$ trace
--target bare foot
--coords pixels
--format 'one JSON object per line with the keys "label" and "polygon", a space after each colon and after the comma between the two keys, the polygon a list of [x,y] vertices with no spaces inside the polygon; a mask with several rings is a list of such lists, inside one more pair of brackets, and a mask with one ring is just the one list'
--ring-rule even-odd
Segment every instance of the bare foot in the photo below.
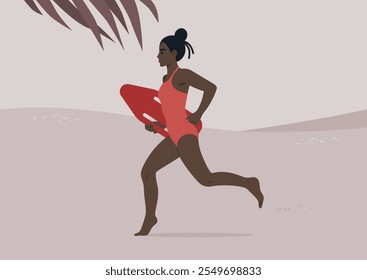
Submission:
{"label": "bare foot", "polygon": [[264,199],[264,195],[262,193],[260,189],[260,185],[259,180],[255,177],[251,177],[253,178],[248,178],[251,180],[251,184],[248,188],[249,191],[255,196],[258,201],[259,208],[262,208],[263,203]]}
{"label": "bare foot", "polygon": [[148,235],[151,230],[156,223],[157,223],[157,218],[155,217],[151,218],[147,218],[147,216],[144,220],[143,224],[140,231],[134,234],[136,236],[144,236]]}

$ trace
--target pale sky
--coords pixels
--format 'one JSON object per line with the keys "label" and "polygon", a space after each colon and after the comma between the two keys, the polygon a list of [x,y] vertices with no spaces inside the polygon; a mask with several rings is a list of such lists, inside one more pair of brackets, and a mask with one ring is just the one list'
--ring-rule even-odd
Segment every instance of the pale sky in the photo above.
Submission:
{"label": "pale sky", "polygon": [[[164,36],[173,34],[177,28],[184,27],[188,32],[187,41],[192,44],[195,53],[189,61],[186,56],[179,65],[184,68],[189,68],[216,84],[218,89],[212,103],[203,117],[204,127],[231,130],[243,130],[297,122],[343,114],[367,109],[367,38],[366,1],[310,0],[306,1],[282,0],[247,1],[243,0],[219,1],[199,0],[155,0],[161,22],[156,22],[153,16],[145,6],[139,2],[138,7],[141,12],[144,50],[140,48],[131,28],[130,35],[120,28],[125,50],[118,45],[103,39],[105,50],[101,49],[92,32],[76,23],[57,7],[58,12],[73,31],[67,29],[56,22],[45,13],[41,16],[32,11],[23,0],[15,1],[0,1],[0,27],[2,36],[0,58],[1,81],[0,109],[38,107],[68,108],[131,115],[130,111],[119,95],[120,86],[127,83],[158,89],[166,70],[160,67],[156,58],[160,41]],[[193,112],[198,106],[202,93],[190,89],[187,107]],[[101,18],[97,18],[102,28],[115,38],[112,32]]]}

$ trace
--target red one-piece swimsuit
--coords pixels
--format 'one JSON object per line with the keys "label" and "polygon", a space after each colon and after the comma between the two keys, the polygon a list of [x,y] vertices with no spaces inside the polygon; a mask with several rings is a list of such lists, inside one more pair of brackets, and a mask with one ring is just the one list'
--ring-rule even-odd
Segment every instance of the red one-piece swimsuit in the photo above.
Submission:
{"label": "red one-piece swimsuit", "polygon": [[181,68],[177,67],[171,76],[167,81],[162,84],[158,92],[158,97],[161,103],[161,107],[166,120],[166,124],[168,133],[170,137],[177,147],[179,141],[182,136],[189,134],[196,135],[194,136],[198,137],[198,131],[194,124],[190,123],[187,119],[186,104],[187,97],[187,93],[182,92],[174,88],[172,84],[172,79],[175,73]]}

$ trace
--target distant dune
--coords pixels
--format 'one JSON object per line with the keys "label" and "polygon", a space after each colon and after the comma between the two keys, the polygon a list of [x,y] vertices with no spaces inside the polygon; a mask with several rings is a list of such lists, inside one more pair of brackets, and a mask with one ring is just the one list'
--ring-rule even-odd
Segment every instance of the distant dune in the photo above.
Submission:
{"label": "distant dune", "polygon": [[214,259],[225,260],[240,259],[367,259],[366,246],[367,227],[364,221],[367,211],[367,180],[365,174],[367,128],[334,130],[329,129],[362,127],[365,123],[366,111],[314,122],[306,128],[320,131],[278,132],[243,132],[203,129],[199,138],[202,153],[210,170],[231,172],[247,177],[258,176],[265,196],[264,207],[259,209],[256,201],[246,189],[230,186],[202,187],[191,175],[179,159],[156,173],[159,190],[157,214],[159,221],[148,237],[135,237],[134,233],[139,230],[144,217],[144,195],[140,172],[145,161],[153,149],[163,138],[159,135],[145,131],[144,126],[133,117],[99,112],[50,108],[0,109],[0,230],[0,259],[95,259],[99,260],[144,259]]}
{"label": "distant dune", "polygon": [[367,110],[360,111],[321,119],[320,119],[301,122],[283,125],[263,128],[251,130],[248,131],[275,131],[282,131],[286,132],[297,131],[318,131],[346,129],[350,129],[361,128],[367,127]]}

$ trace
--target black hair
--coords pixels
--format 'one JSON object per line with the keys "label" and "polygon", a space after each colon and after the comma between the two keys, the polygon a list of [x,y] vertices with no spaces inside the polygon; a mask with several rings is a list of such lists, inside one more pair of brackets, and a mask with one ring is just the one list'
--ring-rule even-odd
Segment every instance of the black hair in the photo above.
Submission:
{"label": "black hair", "polygon": [[177,52],[176,61],[178,61],[182,59],[185,54],[186,46],[189,52],[188,58],[190,58],[191,52],[194,54],[194,51],[192,46],[186,40],[187,36],[187,32],[184,28],[179,28],[175,33],[175,35],[166,36],[166,37],[161,40],[161,43],[165,43],[168,47],[170,51],[176,50]]}

